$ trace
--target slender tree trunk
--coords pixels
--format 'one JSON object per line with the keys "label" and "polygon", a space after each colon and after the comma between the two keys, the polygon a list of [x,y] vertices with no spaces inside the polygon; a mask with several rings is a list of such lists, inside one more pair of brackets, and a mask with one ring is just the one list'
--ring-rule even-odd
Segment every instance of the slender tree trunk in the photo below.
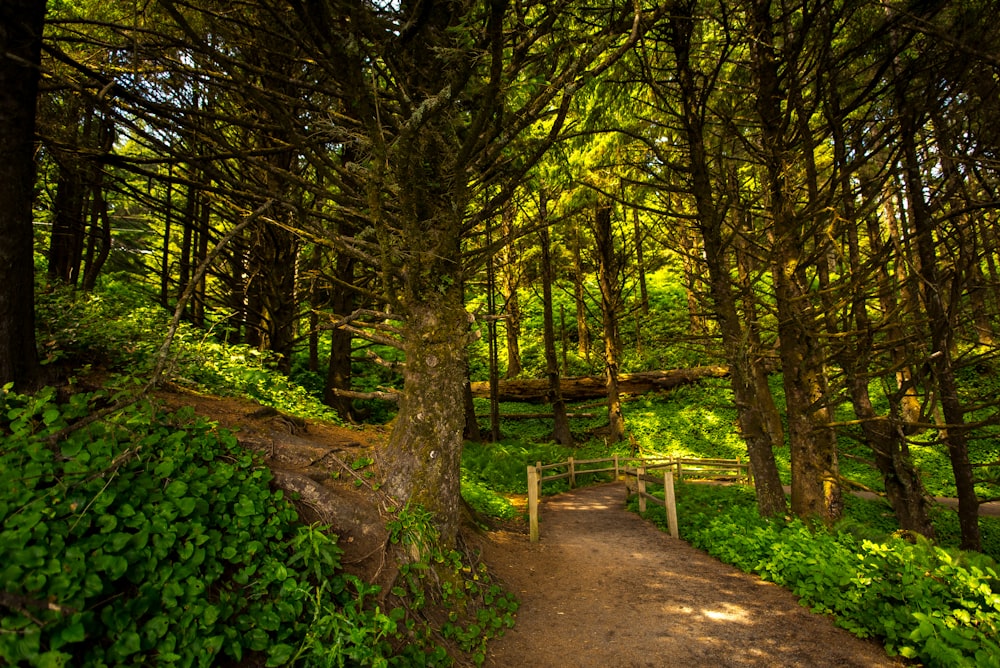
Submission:
{"label": "slender tree trunk", "polygon": [[[921,311],[915,285],[914,273],[909,270],[917,266],[918,260],[910,251],[909,246],[902,241],[900,227],[906,220],[903,210],[895,207],[896,194],[901,188],[897,188],[884,195],[883,216],[887,226],[888,240],[897,259],[892,276],[882,263],[876,264],[880,288],[879,292],[882,309],[885,313],[911,315]],[[896,369],[895,382],[900,399],[900,417],[908,426],[922,422],[922,410],[910,342],[912,336],[906,333],[900,317],[895,317],[890,321],[887,333],[888,339],[894,343],[891,348],[892,366]],[[873,219],[869,224],[869,243],[881,245],[881,232]],[[907,431],[915,431],[917,427],[906,427]]]}
{"label": "slender tree trunk", "polygon": [[[757,88],[757,113],[761,123],[761,136],[769,211],[774,231],[774,246],[771,257],[775,304],[777,309],[779,342],[788,421],[792,478],[792,511],[801,517],[817,516],[830,523],[840,517],[842,506],[835,435],[827,399],[827,386],[823,347],[816,333],[817,322],[809,301],[808,282],[803,261],[806,242],[789,193],[788,179],[793,166],[790,161],[792,150],[785,137],[784,99],[788,84],[779,74],[771,3],[767,0],[758,0],[753,9],[753,64]],[[796,76],[793,62],[785,66],[785,76]]]}
{"label": "slender tree trunk", "polygon": [[582,242],[579,232],[579,225],[574,223],[572,248],[574,267],[574,301],[575,305],[578,340],[578,354],[589,363],[591,350],[590,334],[587,319],[586,297],[584,286],[584,279],[585,275],[581,248]]}
{"label": "slender tree trunk", "polygon": [[[352,386],[352,359],[353,337],[349,330],[335,329],[330,332],[331,341],[330,354],[324,392],[324,403],[334,408],[343,420],[354,421],[353,403],[351,399],[337,395],[335,390],[350,390]],[[356,261],[346,253],[338,253],[335,262],[337,282],[333,285],[329,308],[337,315],[343,317],[353,312],[356,307],[355,294],[345,286],[354,285]]]}
{"label": "slender tree trunk", "polygon": [[194,184],[196,178],[188,185],[183,222],[183,230],[180,253],[178,289],[178,298],[186,292],[193,270],[192,261],[193,245],[196,225],[199,195],[198,191]]}
{"label": "slender tree trunk", "polygon": [[[500,426],[500,417],[498,393],[499,380],[498,339],[498,332],[496,316],[496,276],[494,259],[491,255],[487,260],[486,272],[487,276],[487,310],[490,317],[488,324],[488,346],[490,397],[490,440],[495,443],[501,439]],[[486,240],[488,248],[493,242],[493,233],[492,220],[487,220]]]}
{"label": "slender tree trunk", "polygon": [[171,228],[173,219],[173,184],[172,180],[173,170],[173,164],[169,164],[166,185],[164,219],[164,227],[162,241],[160,277],[160,305],[168,309],[170,296],[169,291],[171,274],[170,267]]}
{"label": "slender tree trunk", "polygon": [[[853,409],[882,478],[886,494],[902,529],[919,533],[933,539],[934,529],[930,519],[929,503],[918,472],[908,456],[904,433],[898,424],[899,402],[896,397],[889,396],[890,409],[888,415],[877,415],[871,399],[869,386],[872,376],[873,360],[885,355],[885,350],[876,348],[876,335],[882,328],[879,323],[873,323],[868,308],[873,271],[877,294],[892,294],[883,262],[873,262],[874,269],[866,270],[862,257],[862,248],[859,230],[865,227],[869,229],[868,250],[872,257],[878,257],[885,249],[877,229],[874,213],[869,213],[864,222],[860,220],[848,162],[848,147],[839,110],[839,98],[833,97],[831,128],[835,163],[843,166],[839,171],[839,192],[845,221],[844,230],[847,246],[847,261],[851,290],[851,310],[844,328],[844,344],[839,348],[838,361],[844,372]],[[863,183],[861,201],[876,201],[879,188],[870,185],[880,181],[873,165],[860,171]]]}
{"label": "slender tree trunk", "polygon": [[73,155],[57,155],[56,176],[56,190],[53,202],[53,223],[50,241],[47,273],[50,279],[59,281],[66,285],[77,285],[85,234],[84,214],[85,202],[85,191],[81,169],[77,166],[78,158]]}
{"label": "slender tree trunk", "polygon": [[543,300],[543,334],[547,376],[549,384],[547,400],[552,406],[554,419],[553,432],[553,439],[558,443],[565,446],[571,446],[573,442],[568,420],[566,405],[561,393],[559,367],[556,349],[552,299],[553,269],[551,259],[551,248],[549,230],[544,224],[546,219],[545,208],[546,201],[543,193],[540,205],[540,217],[543,225],[539,231],[541,253]]}
{"label": "slender tree trunk", "polygon": [[560,304],[560,326],[561,348],[561,367],[563,376],[567,376],[569,373],[568,354],[569,344],[569,335],[566,325],[565,308],[564,304]]}
{"label": "slender tree trunk", "polygon": [[688,310],[689,332],[694,337],[702,336],[708,332],[704,315],[704,309],[701,303],[700,294],[700,287],[701,279],[699,275],[700,264],[699,257],[701,249],[697,239],[687,230],[678,231],[679,243],[682,250],[682,265],[684,276],[685,291]]}
{"label": "slender tree trunk", "polygon": [[469,371],[467,367],[466,372],[466,380],[464,384],[463,397],[463,401],[465,412],[465,421],[464,425],[463,436],[467,441],[482,442],[483,438],[482,432],[477,418],[473,395],[469,378]]}
{"label": "slender tree trunk", "polygon": [[643,315],[649,315],[650,304],[647,285],[645,256],[643,251],[644,241],[644,236],[640,220],[639,209],[633,209],[633,227],[635,250],[635,258],[639,290],[640,306]]}
{"label": "slender tree trunk", "polygon": [[917,124],[915,114],[906,100],[901,99],[902,123],[900,138],[903,150],[904,174],[909,208],[920,265],[918,269],[922,296],[929,323],[931,351],[928,362],[936,385],[946,426],[940,435],[948,450],[956,486],[962,549],[981,550],[981,539],[978,521],[979,501],[974,486],[973,472],[969,456],[964,410],[959,395],[953,362],[953,324],[944,300],[945,285],[938,274],[934,222],[924,197],[924,187],[916,146]]}
{"label": "slender tree trunk", "polygon": [[[105,175],[103,167],[99,164],[92,164],[90,171],[91,206],[90,221],[90,230],[82,288],[90,292],[95,287],[98,275],[109,257],[112,243],[112,230],[107,199],[104,186]],[[103,155],[107,155],[112,151],[115,133],[112,121],[106,117],[99,122],[99,149]]]}
{"label": "slender tree trunk", "polygon": [[700,99],[690,62],[691,38],[694,27],[694,16],[676,15],[673,24],[673,46],[681,95],[682,120],[691,172],[691,189],[698,215],[697,222],[701,234],[708,274],[708,287],[730,371],[731,386],[734,394],[741,434],[746,443],[754,478],[756,495],[759,510],[763,516],[781,515],[786,511],[785,495],[774,456],[774,448],[781,446],[783,441],[780,419],[766,377],[753,353],[749,331],[753,331],[755,318],[752,310],[747,313],[749,321],[744,329],[737,307],[738,293],[733,289],[730,266],[726,253],[727,244],[723,237],[723,213],[717,209],[708,165],[703,118],[696,101]]}
{"label": "slender tree trunk", "polygon": [[620,296],[618,281],[618,266],[612,224],[612,207],[608,204],[602,203],[597,206],[594,219],[594,230],[598,264],[598,280],[602,298],[601,303],[609,428],[609,443],[617,443],[625,440],[625,428],[618,385],[620,342],[618,323],[618,315]]}
{"label": "slender tree trunk", "polygon": [[507,351],[507,363],[506,376],[509,380],[521,374],[522,367],[519,340],[521,333],[521,311],[518,293],[521,272],[519,255],[513,239],[514,213],[513,204],[504,209],[501,224],[501,233],[506,242],[501,257],[500,273],[505,304],[505,335]]}
{"label": "slender tree trunk", "polygon": [[245,266],[245,251],[243,237],[238,237],[234,242],[228,258],[230,269],[228,278],[229,294],[229,303],[233,313],[226,331],[226,342],[233,344],[245,342],[244,333],[248,316],[247,301],[247,288]]}
{"label": "slender tree trunk", "polygon": [[111,224],[107,201],[101,188],[97,186],[93,193],[92,205],[93,209],[91,221],[90,237],[86,257],[85,269],[82,284],[82,290],[92,291],[96,285],[98,275],[109,257],[112,243],[112,235]]}
{"label": "slender tree trunk", "polygon": [[5,0],[0,5],[0,116],[3,120],[0,124],[0,387],[11,382],[20,390],[31,390],[38,383],[40,370],[36,345],[34,303],[33,226],[32,206],[35,178],[34,137],[41,43],[46,4],[44,0]]}

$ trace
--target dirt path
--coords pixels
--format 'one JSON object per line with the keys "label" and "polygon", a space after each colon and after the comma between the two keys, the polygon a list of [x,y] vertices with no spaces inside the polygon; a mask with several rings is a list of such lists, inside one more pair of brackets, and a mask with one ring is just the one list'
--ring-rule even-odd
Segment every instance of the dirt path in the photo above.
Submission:
{"label": "dirt path", "polygon": [[829,618],[809,613],[790,592],[732,568],[679,541],[624,508],[624,486],[615,483],[585,488],[544,500],[540,515],[540,542],[532,545],[525,534],[499,531],[485,548],[487,562],[521,602],[516,628],[492,643],[485,666],[499,668],[592,667],[609,668],[677,666],[810,666],[899,666],[903,663],[887,658],[879,645],[859,639],[834,626]]}

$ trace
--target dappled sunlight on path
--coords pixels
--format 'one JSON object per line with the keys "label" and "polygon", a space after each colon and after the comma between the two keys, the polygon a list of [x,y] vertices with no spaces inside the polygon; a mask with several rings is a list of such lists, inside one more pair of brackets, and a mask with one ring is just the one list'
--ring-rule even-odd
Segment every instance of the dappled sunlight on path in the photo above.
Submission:
{"label": "dappled sunlight on path", "polygon": [[488,563],[522,603],[516,628],[490,645],[487,667],[560,667],[567,666],[611,668],[637,666],[902,666],[887,657],[877,644],[863,641],[833,626],[829,618],[808,613],[789,592],[725,565],[665,533],[624,508],[624,485],[612,484],[586,488],[546,499],[542,505],[540,543],[530,544],[525,534],[497,534],[487,553]]}

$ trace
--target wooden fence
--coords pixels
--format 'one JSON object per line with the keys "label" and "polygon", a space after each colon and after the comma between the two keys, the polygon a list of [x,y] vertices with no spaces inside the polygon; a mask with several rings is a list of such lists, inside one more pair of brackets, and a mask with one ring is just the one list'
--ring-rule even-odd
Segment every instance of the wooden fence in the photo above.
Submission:
{"label": "wooden fence", "polygon": [[[541,461],[527,467],[530,541],[537,542],[539,537],[538,516],[538,505],[544,483],[568,479],[570,488],[575,488],[578,477],[612,472],[614,480],[625,479],[627,496],[632,493],[631,478],[635,479],[641,511],[645,511],[646,500],[666,505],[667,501],[661,500],[646,493],[646,484],[663,484],[666,496],[673,502],[673,479],[723,480],[748,483],[752,481],[752,473],[748,463],[736,459],[654,458],[623,458],[616,455],[610,458],[579,460],[571,458],[564,462],[543,465]],[[668,521],[672,535],[676,536],[676,506],[667,505]],[[663,476],[662,483],[659,478],[650,475],[649,471],[661,471]]]}

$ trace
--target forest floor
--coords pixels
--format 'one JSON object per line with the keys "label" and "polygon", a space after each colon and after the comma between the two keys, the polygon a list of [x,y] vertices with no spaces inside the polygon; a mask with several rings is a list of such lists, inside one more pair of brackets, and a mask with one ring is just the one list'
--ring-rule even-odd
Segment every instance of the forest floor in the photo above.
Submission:
{"label": "forest floor", "polygon": [[902,666],[901,660],[889,658],[878,643],[860,639],[833,625],[831,617],[809,613],[789,591],[733,568],[674,538],[626,509],[622,482],[583,488],[548,498],[541,503],[539,543],[530,543],[527,533],[516,530],[491,532],[484,542],[485,562],[521,603],[515,628],[490,644],[485,666],[495,668],[530,666],[537,668],[568,666],[610,668],[670,666],[773,666],[787,667]]}
{"label": "forest floor", "polygon": [[[488,568],[520,602],[515,628],[490,643],[485,666],[492,668],[687,666],[900,666],[902,662],[887,657],[879,644],[859,639],[835,626],[828,616],[810,614],[789,591],[741,572],[674,538],[625,508],[623,483],[608,483],[548,497],[541,504],[539,543],[530,543],[523,519],[493,531],[465,532],[467,546],[480,549]],[[197,413],[235,431],[241,444],[262,451],[278,485],[296,494],[303,520],[328,522],[340,537],[345,567],[368,581],[387,587],[397,572],[385,557],[388,542],[377,496],[351,463],[362,457],[376,457],[388,430],[375,428],[360,430],[315,422],[304,423],[242,399],[214,397],[176,388],[157,394],[172,409],[190,405]]]}

